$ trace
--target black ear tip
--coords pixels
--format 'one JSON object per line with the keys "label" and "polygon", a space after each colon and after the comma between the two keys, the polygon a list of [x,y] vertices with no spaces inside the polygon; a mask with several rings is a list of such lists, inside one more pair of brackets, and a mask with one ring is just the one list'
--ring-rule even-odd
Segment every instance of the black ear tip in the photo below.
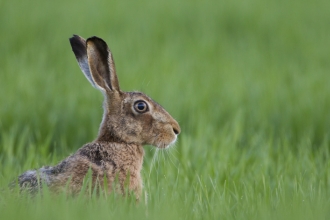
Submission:
{"label": "black ear tip", "polygon": [[70,43],[73,44],[71,43],[75,44],[77,42],[81,42],[85,40],[79,36],[74,34],[71,38],[69,38]]}
{"label": "black ear tip", "polygon": [[81,37],[77,35],[73,35],[73,37],[69,38],[70,43],[73,51],[77,58],[79,58],[86,55],[86,41]]}
{"label": "black ear tip", "polygon": [[102,39],[96,36],[91,36],[93,37],[89,37],[87,40],[87,41],[92,40],[90,41],[98,40],[102,40]]}
{"label": "black ear tip", "polygon": [[101,45],[104,47],[108,47],[107,44],[103,39],[96,36],[93,36],[89,38],[85,41],[88,43],[89,42],[93,42],[94,44]]}

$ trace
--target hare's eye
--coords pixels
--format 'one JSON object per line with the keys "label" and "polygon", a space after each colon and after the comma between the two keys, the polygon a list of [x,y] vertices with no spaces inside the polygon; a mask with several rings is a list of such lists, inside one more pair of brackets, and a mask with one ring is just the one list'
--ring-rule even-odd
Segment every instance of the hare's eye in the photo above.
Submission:
{"label": "hare's eye", "polygon": [[148,111],[148,106],[146,102],[142,101],[137,101],[136,103],[135,101],[134,108],[135,110],[140,113],[144,113],[144,112]]}

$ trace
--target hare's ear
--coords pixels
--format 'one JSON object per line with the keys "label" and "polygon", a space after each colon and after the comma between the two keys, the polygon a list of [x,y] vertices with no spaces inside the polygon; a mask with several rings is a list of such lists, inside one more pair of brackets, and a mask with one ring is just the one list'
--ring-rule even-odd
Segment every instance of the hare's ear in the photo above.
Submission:
{"label": "hare's ear", "polygon": [[118,79],[116,73],[115,66],[112,54],[107,45],[101,38],[96,37],[88,38],[86,42],[88,63],[91,74],[94,81],[97,86],[102,90],[110,92],[113,91],[120,91]]}
{"label": "hare's ear", "polygon": [[86,40],[83,38],[77,35],[75,35],[69,39],[70,41],[71,46],[79,65],[81,69],[85,76],[92,85],[97,88],[93,79],[89,68],[87,55],[86,44]]}

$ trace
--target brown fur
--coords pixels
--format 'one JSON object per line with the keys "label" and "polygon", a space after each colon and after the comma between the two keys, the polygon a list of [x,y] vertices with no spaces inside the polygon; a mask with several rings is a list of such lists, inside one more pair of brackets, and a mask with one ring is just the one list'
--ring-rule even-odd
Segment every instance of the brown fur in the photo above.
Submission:
{"label": "brown fur", "polygon": [[[58,192],[66,188],[70,194],[75,194],[80,193],[85,176],[90,169],[92,173],[92,183],[93,187],[100,188],[106,187],[109,193],[113,188],[114,180],[118,177],[119,189],[120,193],[125,194],[125,185],[129,175],[129,181],[128,186],[130,191],[133,191],[137,198],[141,197],[142,187],[142,181],[140,173],[142,167],[144,151],[142,146],[147,144],[155,146],[159,148],[165,148],[175,142],[178,134],[180,133],[180,128],[178,124],[160,105],[144,94],[139,92],[124,92],[120,90],[119,84],[112,55],[106,44],[102,39],[95,37],[91,37],[86,41],[75,34],[70,40],[71,45],[80,67],[86,77],[92,85],[102,91],[105,97],[104,104],[104,113],[98,136],[96,140],[83,146],[75,153],[65,159],[55,166],[46,166],[36,170],[31,170],[24,173],[18,177],[18,182],[21,188],[34,193],[38,192],[42,185],[41,182],[47,185],[53,192]],[[147,105],[146,111],[141,111],[136,106],[140,101]],[[102,185],[105,177],[107,180],[107,186]]]}

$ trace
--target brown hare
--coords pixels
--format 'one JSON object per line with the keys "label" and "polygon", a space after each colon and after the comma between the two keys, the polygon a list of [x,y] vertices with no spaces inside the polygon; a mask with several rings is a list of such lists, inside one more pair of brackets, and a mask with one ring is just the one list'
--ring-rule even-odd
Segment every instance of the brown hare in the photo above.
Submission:
{"label": "brown hare", "polygon": [[[118,189],[120,193],[125,194],[124,186],[128,186],[129,191],[133,191],[137,199],[141,196],[142,188],[141,170],[143,161],[144,152],[143,145],[152,145],[159,148],[165,148],[174,143],[177,139],[180,129],[179,125],[164,108],[143,93],[139,92],[124,92],[120,90],[119,84],[111,51],[103,40],[97,37],[91,37],[86,40],[75,34],[70,40],[71,46],[80,67],[85,76],[92,85],[103,93],[104,97],[104,113],[97,138],[92,142],[84,145],[73,154],[68,157],[55,166],[45,166],[39,169],[27,171],[18,177],[18,183],[21,189],[29,191],[33,194],[39,191],[43,184],[47,185],[51,191],[56,192],[66,189],[69,194],[76,194],[80,192],[83,184],[84,179],[89,170],[91,170],[92,182],[92,187],[107,187],[109,193],[113,188],[114,180],[118,179]],[[107,178],[106,184],[108,185],[104,186],[104,178]]]}

